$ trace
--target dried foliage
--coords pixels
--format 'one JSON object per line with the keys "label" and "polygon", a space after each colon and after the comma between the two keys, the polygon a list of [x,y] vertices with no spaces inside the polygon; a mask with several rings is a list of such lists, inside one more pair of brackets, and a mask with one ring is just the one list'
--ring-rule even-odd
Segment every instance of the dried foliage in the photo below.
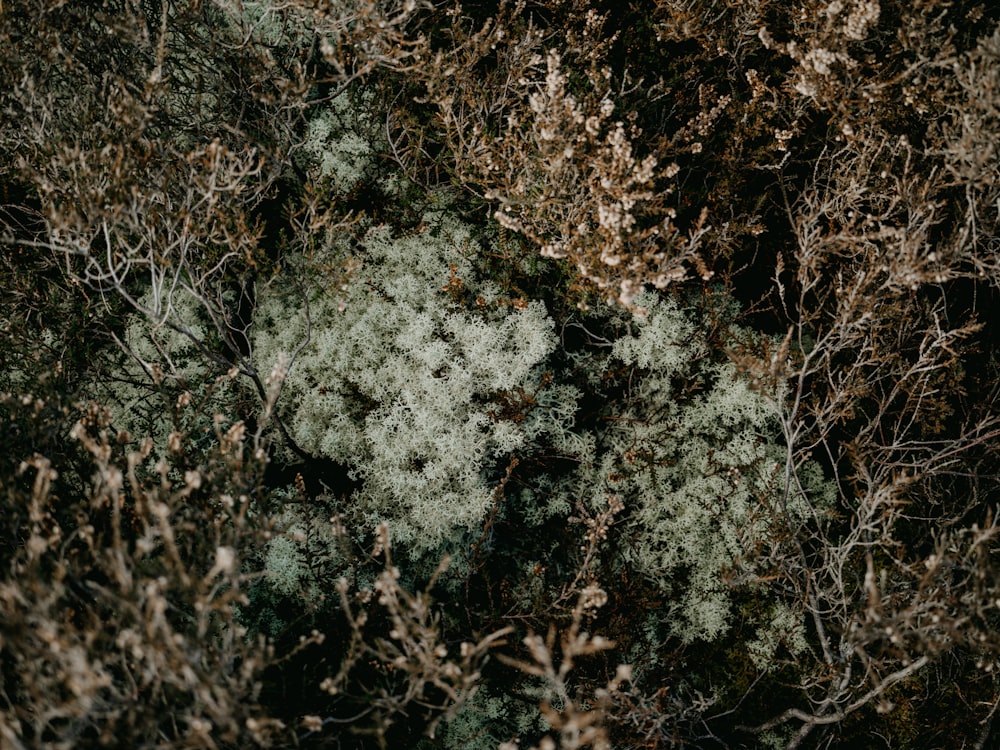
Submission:
{"label": "dried foliage", "polygon": [[[250,517],[261,460],[260,435],[250,435],[242,423],[216,425],[215,445],[196,465],[183,443],[149,470],[152,441],[131,450],[128,436],[109,431],[106,412],[93,405],[82,414],[67,436],[80,445],[80,464],[93,474],[75,474],[80,465],[57,465],[39,452],[26,456],[16,471],[4,477],[4,513],[17,520],[4,553],[0,642],[3,646],[2,697],[4,744],[9,747],[78,747],[89,745],[188,747],[270,746],[283,727],[258,704],[261,673],[274,657],[258,638],[249,638],[235,616],[250,579],[241,562],[256,546],[263,531]],[[20,418],[41,422],[47,415],[43,401],[4,398],[4,421]]]}
{"label": "dried foliage", "polygon": [[[1000,696],[1000,568],[996,567],[1000,421],[998,340],[1000,185],[1000,13],[975,0],[653,0],[628,4],[549,0],[485,3],[406,0],[86,3],[0,2],[0,483],[0,744],[5,747],[518,746],[522,747],[835,746],[885,736],[891,746],[988,745]],[[393,565],[385,521],[398,530]],[[139,391],[143,415],[123,412]]]}
{"label": "dried foliage", "polygon": [[[350,599],[348,580],[341,578],[337,584],[337,592],[350,629],[350,644],[338,672],[323,679],[319,689],[336,698],[355,689],[350,676],[363,659],[390,676],[383,686],[359,696],[351,696],[361,704],[361,712],[351,720],[353,732],[373,732],[381,748],[387,746],[386,734],[395,721],[413,711],[418,711],[430,717],[425,732],[432,738],[439,723],[452,717],[479,687],[482,666],[492,649],[502,646],[510,628],[498,630],[475,642],[462,641],[454,654],[444,636],[440,616],[433,611],[433,601],[429,593],[439,575],[447,571],[448,559],[443,560],[424,592],[412,594],[400,585],[400,569],[393,565],[388,527],[380,526],[376,533],[376,546],[372,556],[384,558],[384,568],[372,586],[356,593],[354,598],[362,607],[375,599],[389,628],[385,636],[368,633],[369,615]],[[362,728],[362,719],[371,726]]]}
{"label": "dried foliage", "polygon": [[[613,648],[615,644],[600,636],[591,635],[582,628],[584,618],[602,606],[607,597],[599,589],[587,588],[582,591],[572,614],[571,621],[559,640],[558,651],[556,647],[557,632],[555,626],[551,626],[545,639],[531,632],[523,641],[530,661],[506,658],[505,661],[527,675],[537,678],[542,682],[546,696],[541,706],[542,716],[558,738],[558,744],[551,734],[544,737],[532,750],[553,750],[557,747],[567,750],[577,750],[588,747],[597,750],[608,750],[612,747],[606,727],[606,713],[613,709],[615,695],[631,677],[631,667],[619,664],[614,676],[604,688],[597,689],[593,696],[576,700],[570,693],[569,676],[578,659],[591,656]],[[502,743],[499,750],[516,750],[517,743]]]}
{"label": "dried foliage", "polygon": [[[661,157],[639,153],[635,145],[642,133],[627,112],[616,112],[616,86],[629,87],[628,79],[616,83],[606,58],[615,39],[605,31],[605,16],[585,2],[554,3],[555,28],[538,27],[525,12],[525,3],[502,4],[499,14],[476,29],[464,18],[450,27],[447,47],[431,56],[420,71],[424,100],[433,106],[450,165],[460,183],[498,206],[493,216],[505,228],[519,232],[537,244],[543,257],[566,260],[581,282],[606,297],[629,306],[646,282],[660,288],[687,275],[682,262],[696,263],[706,276],[710,275],[696,252],[701,226],[683,238],[671,221],[676,213],[667,203],[678,168],[675,163],[659,164]],[[404,163],[419,161],[419,141],[402,120],[393,147]]]}

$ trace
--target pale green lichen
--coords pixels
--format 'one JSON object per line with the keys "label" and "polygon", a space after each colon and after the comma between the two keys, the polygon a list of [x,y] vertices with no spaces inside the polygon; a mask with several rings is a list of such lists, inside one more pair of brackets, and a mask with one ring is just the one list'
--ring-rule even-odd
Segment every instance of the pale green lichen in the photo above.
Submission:
{"label": "pale green lichen", "polygon": [[[357,256],[363,264],[341,305],[324,292],[313,295],[309,308],[311,344],[298,355],[286,382],[280,411],[296,442],[307,451],[347,465],[360,486],[344,506],[353,523],[365,528],[388,522],[400,550],[419,555],[450,539],[481,528],[495,497],[497,470],[513,454],[528,456],[540,451],[567,458],[558,470],[536,472],[529,486],[509,486],[503,513],[515,513],[531,529],[555,517],[569,518],[581,504],[595,513],[607,507],[612,494],[625,505],[620,525],[625,542],[614,552],[619,562],[657,585],[668,603],[661,615],[671,635],[685,641],[717,639],[727,631],[734,611],[728,573],[738,567],[753,579],[754,551],[809,510],[799,493],[784,494],[783,455],[774,401],[753,390],[733,364],[710,352],[692,313],[675,300],[648,294],[637,299],[644,316],[610,310],[594,323],[611,336],[598,352],[557,360],[554,327],[540,301],[516,309],[498,304],[498,290],[480,282],[472,258],[480,250],[464,225],[443,211],[426,214],[423,232],[398,237],[385,227],[370,229]],[[258,368],[306,338],[307,314],[277,293],[263,293],[256,313],[254,348]],[[535,404],[517,421],[498,417],[499,393],[534,393]],[[815,466],[801,471],[814,507],[822,507],[831,491]],[[598,418],[585,428],[577,423],[584,395],[578,385],[592,390],[587,407]],[[608,378],[626,384],[623,390],[601,394]],[[553,377],[540,388],[546,368]]]}
{"label": "pale green lichen", "polygon": [[780,646],[784,646],[790,655],[799,657],[808,647],[806,638],[805,627],[800,614],[783,602],[776,602],[765,615],[755,638],[747,642],[746,648],[752,662],[760,671],[765,672],[773,670],[779,662],[776,657]]}
{"label": "pale green lichen", "polygon": [[509,694],[495,695],[488,686],[482,686],[455,714],[440,725],[433,740],[424,740],[417,746],[417,750],[479,750],[483,748],[496,748],[502,743],[510,740],[512,736],[529,736],[546,731],[548,727],[532,702],[525,700],[523,696],[513,696]]}
{"label": "pale green lichen", "polygon": [[[274,520],[275,527],[264,551],[263,560],[265,580],[273,592],[283,597],[304,600],[312,605],[318,604],[326,597],[325,583],[348,573],[348,564],[341,550],[341,540],[338,536],[339,522],[331,514],[326,498],[318,497],[307,503],[286,503],[281,513]],[[290,496],[297,494],[290,487],[286,492]]]}
{"label": "pale green lichen", "polygon": [[[595,511],[607,507],[609,495],[616,495],[625,506],[623,533],[629,542],[620,549],[623,562],[658,585],[671,603],[663,616],[673,635],[685,640],[714,640],[727,631],[732,614],[731,593],[726,573],[739,565],[752,567],[752,549],[777,531],[776,509],[781,494],[783,465],[776,411],[771,401],[751,389],[732,363],[713,358],[688,312],[675,301],[646,294],[636,300],[647,313],[625,320],[625,331],[614,340],[609,355],[594,358],[588,366],[606,374],[613,370],[627,373],[628,387],[623,395],[604,406],[598,428],[589,439],[579,441],[579,467],[573,475],[544,486],[547,506],[569,509],[581,500]],[[794,518],[805,512],[806,505],[793,496],[786,509]],[[823,487],[821,473],[810,471],[810,484]]]}
{"label": "pale green lichen", "polygon": [[376,174],[377,154],[372,142],[378,129],[366,113],[370,107],[364,105],[364,94],[356,94],[362,101],[363,106],[355,106],[350,99],[350,92],[345,92],[332,100],[328,106],[318,111],[309,122],[301,148],[300,162],[316,179],[326,182],[333,195],[343,195]]}
{"label": "pale green lichen", "polygon": [[[372,229],[364,239],[359,280],[350,288],[343,309],[326,295],[316,294],[310,305],[311,342],[295,361],[284,387],[282,412],[295,440],[307,451],[348,465],[361,486],[349,507],[355,520],[368,527],[387,521],[398,543],[414,551],[435,546],[455,531],[473,529],[482,522],[494,491],[482,474],[546,427],[536,423],[523,426],[491,415],[491,398],[517,387],[534,390],[541,378],[540,365],[557,345],[552,323],[541,303],[535,301],[521,310],[484,305],[470,309],[449,297],[448,287],[457,283],[477,293],[476,271],[467,258],[476,248],[467,228],[446,213],[425,216],[425,232],[396,238],[387,228]],[[305,338],[308,317],[305,308],[292,309],[278,296],[261,295],[256,317],[255,356],[261,367]]]}

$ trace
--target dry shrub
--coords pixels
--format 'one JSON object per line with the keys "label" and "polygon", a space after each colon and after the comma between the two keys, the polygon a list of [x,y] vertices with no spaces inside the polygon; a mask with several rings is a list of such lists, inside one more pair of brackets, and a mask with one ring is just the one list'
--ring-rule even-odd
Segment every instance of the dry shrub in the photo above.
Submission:
{"label": "dry shrub", "polygon": [[[263,529],[251,518],[263,456],[259,435],[248,434],[244,424],[218,421],[213,447],[201,457],[179,438],[169,454],[157,458],[148,439],[136,449],[129,436],[110,432],[105,411],[92,405],[82,413],[69,435],[81,448],[77,461],[55,464],[38,452],[25,458],[15,476],[5,477],[4,511],[21,520],[14,532],[19,544],[4,554],[0,602],[0,645],[3,651],[2,706],[5,746],[235,747],[271,746],[284,729],[257,703],[261,672],[273,658],[270,650],[241,627],[235,616],[252,575],[243,568],[243,560],[259,542]],[[20,410],[44,414],[43,404],[5,397],[5,419],[15,418]]]}

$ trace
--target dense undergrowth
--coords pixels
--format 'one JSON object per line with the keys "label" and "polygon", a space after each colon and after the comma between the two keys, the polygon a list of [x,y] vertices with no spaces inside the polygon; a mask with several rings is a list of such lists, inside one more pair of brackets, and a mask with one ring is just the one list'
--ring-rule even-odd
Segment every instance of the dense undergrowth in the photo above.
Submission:
{"label": "dense undergrowth", "polygon": [[0,747],[313,748],[988,747],[995,739],[1000,603],[996,509],[1000,437],[996,314],[1000,284],[1000,18],[993,7],[965,0],[689,1],[356,2],[64,3],[5,1],[0,6],[0,708]]}

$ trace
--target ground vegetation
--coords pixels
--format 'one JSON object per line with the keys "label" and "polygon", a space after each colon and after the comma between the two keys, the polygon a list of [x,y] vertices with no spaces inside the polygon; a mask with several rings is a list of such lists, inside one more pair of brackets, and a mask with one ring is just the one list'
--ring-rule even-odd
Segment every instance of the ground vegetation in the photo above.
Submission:
{"label": "ground vegetation", "polygon": [[0,746],[14,748],[371,748],[988,747],[1000,736],[1000,576],[997,478],[1000,474],[1000,239],[1000,11],[973,0],[635,0],[457,0],[33,2],[0,1],[0,714]]}

